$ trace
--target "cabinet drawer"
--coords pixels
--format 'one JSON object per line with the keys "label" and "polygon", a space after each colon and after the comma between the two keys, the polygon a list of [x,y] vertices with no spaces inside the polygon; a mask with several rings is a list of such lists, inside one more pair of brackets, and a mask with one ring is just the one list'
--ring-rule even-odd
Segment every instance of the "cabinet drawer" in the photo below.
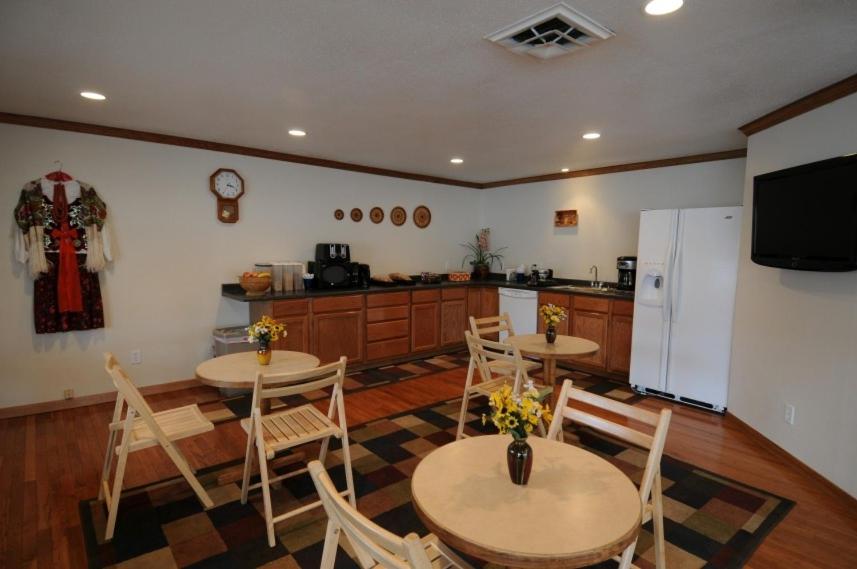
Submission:
{"label": "cabinet drawer", "polygon": [[407,337],[409,330],[409,325],[408,320],[398,320],[394,321],[369,324],[367,324],[367,341],[371,342],[375,341],[384,340],[395,338]]}
{"label": "cabinet drawer", "polygon": [[466,295],[466,289],[463,287],[460,288],[442,289],[442,300],[457,300],[464,299]]}
{"label": "cabinet drawer", "polygon": [[348,295],[344,296],[336,296],[312,299],[312,308],[314,313],[319,313],[350,310],[358,310],[363,308],[363,295]]}
{"label": "cabinet drawer", "polygon": [[391,306],[406,305],[409,303],[409,291],[404,291],[402,292],[386,293],[368,294],[366,301],[367,308]]}
{"label": "cabinet drawer", "polygon": [[409,338],[396,339],[384,341],[367,343],[367,360],[378,360],[408,354],[410,347]]}
{"label": "cabinet drawer", "polygon": [[545,292],[539,292],[538,299],[539,306],[550,304],[553,304],[568,309],[570,306],[571,297],[569,294]]}
{"label": "cabinet drawer", "polygon": [[440,289],[429,289],[431,290],[412,291],[412,302],[417,303],[422,303],[436,301],[440,300]]}
{"label": "cabinet drawer", "polygon": [[308,312],[309,300],[305,299],[295,300],[279,301],[273,302],[272,311],[272,317],[277,318],[291,316],[295,316],[306,315]]}
{"label": "cabinet drawer", "polygon": [[634,304],[632,301],[618,300],[613,300],[613,315],[629,316],[633,315],[634,308]]}
{"label": "cabinet drawer", "polygon": [[379,322],[392,320],[405,319],[409,318],[409,308],[406,304],[402,306],[395,306],[376,308],[371,308],[367,309],[367,322]]}
{"label": "cabinet drawer", "polygon": [[581,310],[607,313],[609,310],[610,299],[598,298],[580,295],[574,295],[573,306],[575,310]]}

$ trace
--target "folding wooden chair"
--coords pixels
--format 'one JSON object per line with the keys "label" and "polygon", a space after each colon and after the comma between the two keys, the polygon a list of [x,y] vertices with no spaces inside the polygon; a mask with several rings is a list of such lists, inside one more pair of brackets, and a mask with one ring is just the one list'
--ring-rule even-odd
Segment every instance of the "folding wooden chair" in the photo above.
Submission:
{"label": "folding wooden chair", "polygon": [[[464,332],[470,354],[471,366],[467,374],[456,437],[458,439],[465,437],[464,426],[470,398],[474,396],[489,396],[504,385],[511,384],[514,393],[520,393],[521,389],[531,386],[542,392],[546,386],[533,384],[527,372],[526,361],[522,359],[520,352],[517,348],[509,344],[498,342],[477,337],[468,331]],[[498,376],[493,375],[500,370],[505,370],[506,374]],[[539,426],[541,434],[545,435],[544,427],[541,422]],[[474,370],[478,371],[478,381],[474,381],[475,375]]]}
{"label": "folding wooden chair", "polygon": [[352,545],[363,569],[375,568],[392,569],[445,569],[449,568],[472,569],[467,563],[450,550],[431,533],[422,538],[413,532],[402,538],[378,526],[340,496],[321,463],[313,460],[308,467],[319,496],[329,519],[326,534],[320,569],[333,569],[341,532],[345,535]]}
{"label": "folding wooden chair", "polygon": [[[112,420],[109,426],[108,441],[98,498],[105,501],[108,508],[108,516],[105,541],[113,538],[128,454],[149,447],[160,445],[187,481],[206,509],[213,507],[212,501],[195,476],[187,461],[173,442],[188,437],[214,430],[214,424],[207,420],[195,404],[154,413],[111,353],[105,353],[105,368],[118,392]],[[115,475],[111,491],[109,480],[112,467],[112,458],[114,454],[118,456]],[[122,434],[120,445],[114,447],[119,430]],[[127,407],[124,419],[122,411]]]}
{"label": "folding wooden chair", "polygon": [[[662,490],[660,466],[671,416],[671,410],[663,409],[658,414],[604,397],[573,388],[571,380],[565,379],[547,438],[563,442],[563,420],[567,419],[633,445],[647,449],[649,453],[639,490],[642,510],[642,525],[653,519],[654,530],[656,569],[665,569],[665,551]],[[572,401],[581,402],[654,428],[654,433],[650,435],[625,425],[571,406]],[[621,555],[614,558],[619,564],[620,569],[636,567],[631,563],[636,545],[636,539]]]}
{"label": "folding wooden chair", "polygon": [[[347,358],[343,356],[337,362],[303,372],[267,375],[257,374],[251,409],[251,417],[240,422],[248,435],[241,495],[241,503],[246,503],[249,490],[261,487],[269,546],[275,546],[274,524],[322,505],[319,500],[273,517],[269,484],[307,472],[307,468],[296,470],[283,475],[271,478],[268,471],[268,463],[278,452],[315,441],[322,441],[318,460],[324,463],[331,436],[341,440],[347,489],[340,494],[347,496],[351,504],[356,504],[343,395],[343,387]],[[332,386],[329,408],[326,415],[310,404],[262,414],[262,402],[269,399],[319,390]],[[257,452],[261,481],[253,485],[249,484],[254,446]],[[265,387],[266,384],[281,387]]]}
{"label": "folding wooden chair", "polygon": [[[497,334],[501,332],[506,332],[508,338],[515,335],[514,328],[509,314],[505,312],[498,316],[493,316],[477,319],[472,316],[469,317],[470,333],[477,338],[492,340],[489,335]],[[488,367],[493,371],[507,376],[511,371],[507,363],[503,361],[497,360],[488,363]],[[523,359],[523,364],[527,371],[533,371],[543,366],[540,362]],[[468,373],[472,373],[475,367],[475,363],[472,357],[471,358]]]}

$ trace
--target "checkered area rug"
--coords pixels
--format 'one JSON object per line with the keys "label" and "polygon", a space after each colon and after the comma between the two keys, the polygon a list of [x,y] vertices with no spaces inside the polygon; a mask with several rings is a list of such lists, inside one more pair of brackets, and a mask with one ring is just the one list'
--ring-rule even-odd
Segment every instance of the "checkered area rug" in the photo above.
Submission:
{"label": "checkered area rug", "polygon": [[[240,464],[232,463],[201,471],[200,478],[216,505],[205,512],[184,482],[131,490],[122,498],[115,537],[109,544],[102,541],[106,516],[103,504],[93,499],[80,502],[80,512],[90,567],[143,568],[191,567],[196,568],[317,568],[320,563],[326,520],[321,508],[276,525],[277,545],[271,549],[267,544],[260,494],[257,489],[246,506],[240,503],[240,485],[223,472],[240,470]],[[663,471],[667,565],[670,569],[705,568],[720,569],[740,567],[795,503],[717,475],[664,455]],[[436,448],[453,441],[461,400],[453,400],[369,423],[351,430],[351,450],[359,510],[383,527],[399,535],[427,533],[410,505],[410,478],[420,459]],[[569,426],[566,439],[607,459],[639,484],[645,462],[645,452]],[[313,484],[306,474],[285,481],[273,489],[274,513],[314,500]],[[634,563],[643,569],[654,568],[651,522],[641,531]],[[467,429],[473,436],[491,430],[481,425],[481,415],[486,409],[483,398],[470,402]],[[326,464],[337,487],[345,488],[341,450],[333,450]],[[337,569],[358,567],[342,546],[337,554]],[[279,474],[302,466],[297,461],[276,469]],[[316,449],[309,449],[305,455],[312,458]],[[611,561],[598,567],[615,567]],[[471,560],[477,567],[485,564]]]}

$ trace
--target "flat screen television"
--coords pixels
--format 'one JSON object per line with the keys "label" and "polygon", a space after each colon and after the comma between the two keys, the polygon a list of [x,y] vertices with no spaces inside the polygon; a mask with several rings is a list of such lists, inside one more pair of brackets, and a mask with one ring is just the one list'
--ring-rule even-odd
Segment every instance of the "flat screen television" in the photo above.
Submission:
{"label": "flat screen television", "polygon": [[812,271],[857,271],[857,154],[826,160],[756,176],[754,182],[751,259],[757,264],[788,269]]}

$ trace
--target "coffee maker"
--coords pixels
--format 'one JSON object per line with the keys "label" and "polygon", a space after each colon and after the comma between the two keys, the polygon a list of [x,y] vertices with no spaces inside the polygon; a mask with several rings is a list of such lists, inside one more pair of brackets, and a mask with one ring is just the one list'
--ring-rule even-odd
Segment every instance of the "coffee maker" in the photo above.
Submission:
{"label": "coffee maker", "polygon": [[633,256],[622,256],[617,258],[618,280],[616,289],[623,290],[633,291],[635,287],[636,269],[637,257]]}

